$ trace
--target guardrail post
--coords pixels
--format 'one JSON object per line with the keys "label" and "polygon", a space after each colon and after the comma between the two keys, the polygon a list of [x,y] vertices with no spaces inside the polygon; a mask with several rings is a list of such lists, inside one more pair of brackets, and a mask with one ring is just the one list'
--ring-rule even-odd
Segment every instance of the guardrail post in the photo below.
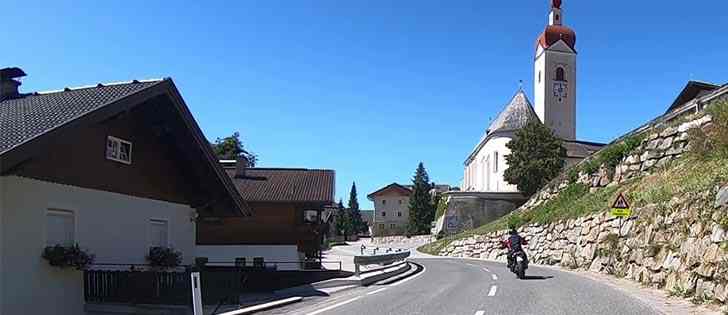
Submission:
{"label": "guardrail post", "polygon": [[192,272],[191,275],[192,289],[193,309],[194,315],[204,315],[203,313],[201,293],[200,280],[200,272]]}

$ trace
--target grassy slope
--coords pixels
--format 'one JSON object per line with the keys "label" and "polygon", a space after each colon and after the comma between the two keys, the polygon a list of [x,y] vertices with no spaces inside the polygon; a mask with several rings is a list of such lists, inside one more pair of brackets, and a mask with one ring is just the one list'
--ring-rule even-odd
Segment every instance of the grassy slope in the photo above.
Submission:
{"label": "grassy slope", "polygon": [[602,211],[608,211],[614,199],[619,192],[624,192],[631,203],[633,209],[642,207],[648,204],[666,205],[673,196],[711,192],[709,196],[714,196],[716,186],[725,184],[728,180],[728,158],[724,157],[699,158],[686,156],[657,171],[650,175],[635,179],[613,186],[600,189],[593,193],[589,193],[586,186],[576,183],[571,184],[554,199],[544,203],[524,213],[512,213],[488,224],[420,247],[421,251],[432,254],[436,254],[454,240],[506,229],[511,224],[518,226],[534,223],[545,224],[562,220],[575,218]]}

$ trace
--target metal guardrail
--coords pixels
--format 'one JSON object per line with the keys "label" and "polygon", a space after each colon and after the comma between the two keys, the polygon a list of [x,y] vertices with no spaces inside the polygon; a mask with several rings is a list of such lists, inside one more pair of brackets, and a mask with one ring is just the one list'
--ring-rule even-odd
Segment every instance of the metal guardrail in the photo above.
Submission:
{"label": "metal guardrail", "polygon": [[354,256],[355,271],[355,275],[358,276],[360,275],[360,265],[371,265],[376,264],[383,265],[387,265],[391,264],[395,262],[404,260],[410,256],[410,251],[405,251],[407,252],[403,252],[388,254],[381,255],[361,256]]}

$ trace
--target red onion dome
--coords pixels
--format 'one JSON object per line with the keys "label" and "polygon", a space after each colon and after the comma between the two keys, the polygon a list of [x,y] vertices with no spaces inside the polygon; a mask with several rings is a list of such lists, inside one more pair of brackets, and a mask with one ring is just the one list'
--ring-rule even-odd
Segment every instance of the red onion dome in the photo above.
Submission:
{"label": "red onion dome", "polygon": [[[537,41],[539,45],[545,49],[549,47],[554,44],[560,40],[562,40],[573,50],[575,50],[576,39],[576,35],[574,31],[568,27],[557,25],[549,25],[539,37]],[[556,0],[554,1],[558,1],[560,5],[560,1]]]}

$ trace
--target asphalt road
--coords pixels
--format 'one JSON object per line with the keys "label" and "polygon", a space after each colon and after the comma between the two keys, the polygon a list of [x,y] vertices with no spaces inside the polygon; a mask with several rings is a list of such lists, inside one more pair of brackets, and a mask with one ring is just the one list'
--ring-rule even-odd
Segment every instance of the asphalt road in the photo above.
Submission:
{"label": "asphalt road", "polygon": [[500,263],[455,259],[431,258],[417,258],[410,260],[426,267],[424,271],[412,277],[387,285],[376,285],[352,289],[329,295],[305,297],[303,302],[262,313],[267,314],[362,314],[366,315],[385,314],[460,314],[466,315],[511,314],[659,314],[656,310],[616,289],[576,275],[545,268],[532,267],[527,271],[528,279],[520,281]]}

